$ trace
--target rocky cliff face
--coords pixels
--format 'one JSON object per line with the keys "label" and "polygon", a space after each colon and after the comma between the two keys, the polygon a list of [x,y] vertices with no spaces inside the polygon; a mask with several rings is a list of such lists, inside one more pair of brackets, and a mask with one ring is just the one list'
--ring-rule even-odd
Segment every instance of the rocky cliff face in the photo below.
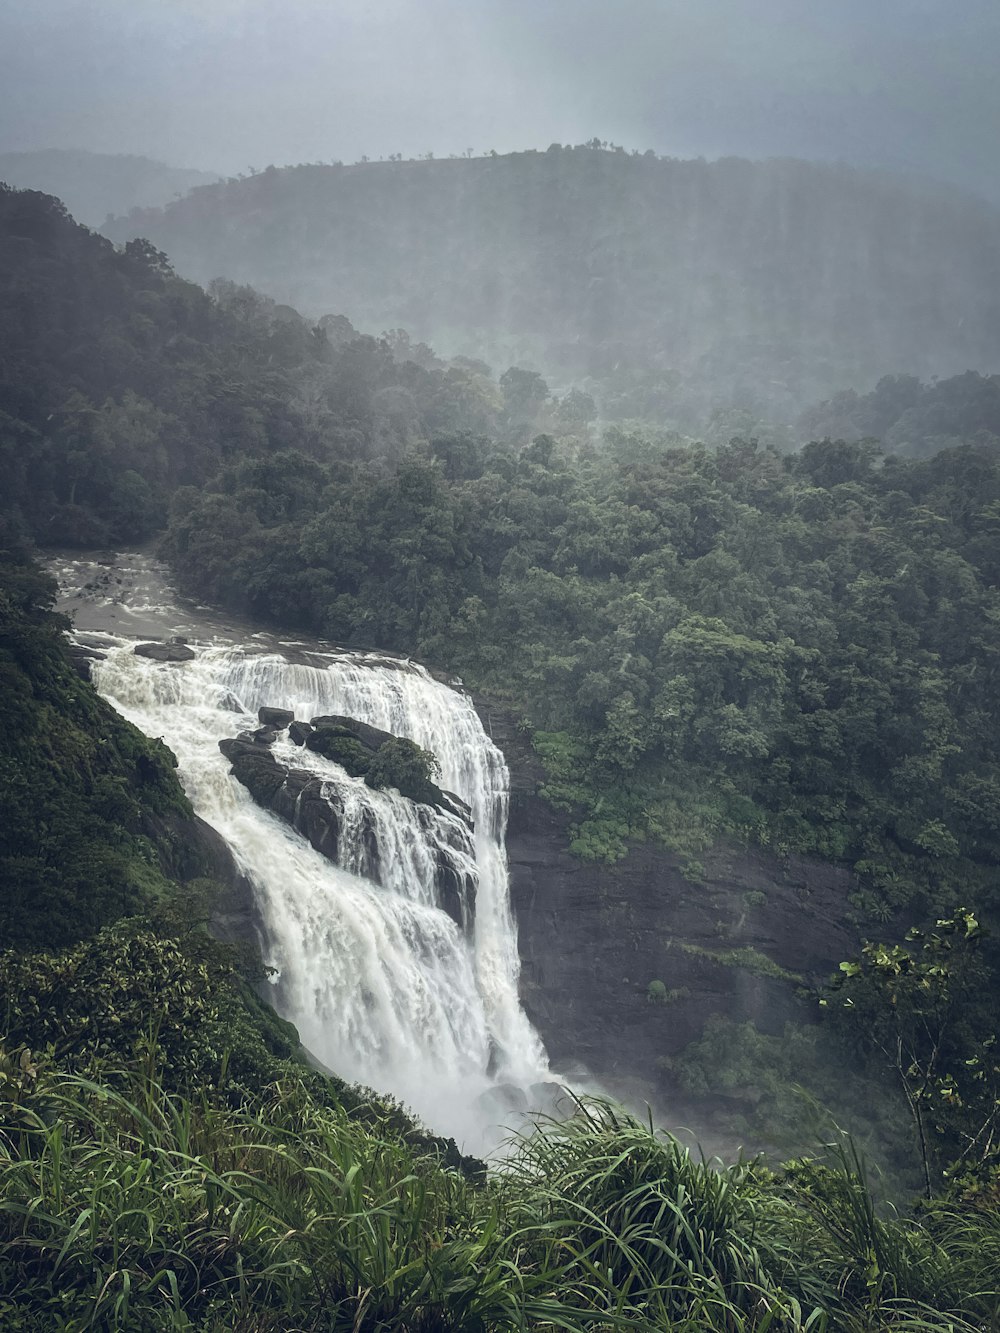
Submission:
{"label": "rocky cliff face", "polygon": [[761,1031],[778,1034],[789,1019],[806,1022],[815,1016],[815,1005],[798,993],[823,980],[857,947],[846,916],[850,874],[844,869],[799,857],[780,858],[759,849],[720,844],[703,857],[704,879],[695,885],[684,878],[676,859],[653,845],[636,846],[623,861],[611,866],[578,861],[568,853],[567,816],[554,811],[535,795],[543,773],[529,744],[503,712],[483,706],[480,714],[511,768],[511,813],[508,834],[512,900],[518,926],[524,1005],[547,1045],[555,1070],[569,1074],[583,1066],[609,1089],[656,1102],[671,1092],[664,1061],[699,1036],[710,1015],[754,1021]]}
{"label": "rocky cliff face", "polygon": [[202,878],[213,880],[217,891],[212,901],[209,928],[216,939],[231,943],[247,942],[259,946],[264,940],[262,923],[256,903],[253,885],[243,872],[222,836],[204,820],[195,815],[173,815],[156,817],[146,816],[144,831],[159,848],[165,873],[183,883]]}

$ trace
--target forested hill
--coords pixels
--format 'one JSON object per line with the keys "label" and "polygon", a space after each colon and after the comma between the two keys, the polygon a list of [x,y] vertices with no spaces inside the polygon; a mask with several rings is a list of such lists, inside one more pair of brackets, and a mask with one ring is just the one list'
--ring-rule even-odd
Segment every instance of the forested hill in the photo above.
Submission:
{"label": "forested hill", "polygon": [[126,214],[133,209],[159,206],[197,186],[213,182],[219,177],[195,169],[175,167],[142,156],[96,153],[74,150],[50,149],[32,152],[12,152],[0,154],[0,179],[15,187],[40,191],[58,196],[78,219],[91,226],[98,226],[111,215]]}
{"label": "forested hill", "polygon": [[1000,375],[985,376],[969,372],[925,385],[914,377],[902,375],[883,377],[872,392],[864,395],[848,389],[804,412],[797,425],[799,439],[840,439],[853,442],[877,438],[887,452],[925,458],[960,443],[973,441],[995,449],[1000,439]]}
{"label": "forested hill", "polygon": [[487,431],[509,417],[511,428],[526,432],[549,393],[530,395],[538,376],[515,375],[506,398],[481,366],[448,366],[400,334],[390,343],[360,337],[345,318],[329,317],[318,327],[246,289],[218,283],[210,294],[174,275],[164,254],[140,239],[119,249],[76,223],[56,198],[0,185],[0,447],[5,509],[18,531],[41,541],[89,545],[142,539],[164,524],[168,499],[178,485],[201,485],[231,458],[293,447],[322,458],[393,458],[434,432],[464,429]]}
{"label": "forested hill", "polygon": [[558,382],[590,374],[603,399],[636,416],[647,399],[668,393],[688,420],[736,397],[761,403],[782,420],[846,385],[866,390],[884,373],[945,376],[969,368],[993,372],[1000,363],[1000,214],[981,202],[928,185],[837,166],[791,161],[681,161],[590,148],[554,148],[487,158],[271,168],[252,177],[197,189],[181,200],[116,224],[109,233],[118,241],[142,234],[169,253],[179,272],[202,282],[223,274],[315,316],[334,309],[373,334],[399,325],[445,352],[480,356],[495,365],[530,364]]}

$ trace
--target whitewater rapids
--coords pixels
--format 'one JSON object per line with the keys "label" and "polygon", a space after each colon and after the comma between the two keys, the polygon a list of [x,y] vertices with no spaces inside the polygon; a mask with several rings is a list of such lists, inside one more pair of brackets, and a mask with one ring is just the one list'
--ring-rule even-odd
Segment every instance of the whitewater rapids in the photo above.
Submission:
{"label": "whitewater rapids", "polygon": [[[411,662],[375,655],[230,642],[192,643],[193,661],[160,663],[135,654],[135,639],[116,630],[86,637],[107,656],[93,664],[94,684],[113,706],[148,735],[161,738],[177,756],[181,781],[197,813],[222,835],[254,888],[266,963],[276,969],[273,997],[277,1010],[295,1024],[307,1049],[340,1076],[398,1097],[433,1129],[453,1135],[471,1151],[493,1146],[514,1104],[529,1105],[548,1075],[544,1048],[519,1003],[517,939],[509,903],[505,840],[509,777],[502,754],[487,737],[469,697]],[[333,763],[292,744],[283,731],[271,749],[278,762],[314,772],[335,793],[343,818],[337,865],[330,862],[284,821],[256,805],[219,750],[218,741],[255,727],[261,706],[289,709],[302,721],[323,714],[344,715],[414,741],[438,757],[441,786],[459,795],[473,811],[473,831],[450,813],[416,805],[393,792],[374,792]],[[434,874],[443,858],[472,889],[476,906],[464,931],[439,903]],[[81,570],[58,569],[65,585],[80,587]],[[378,847],[371,867],[364,851],[361,828]],[[144,614],[178,608],[143,606]]]}

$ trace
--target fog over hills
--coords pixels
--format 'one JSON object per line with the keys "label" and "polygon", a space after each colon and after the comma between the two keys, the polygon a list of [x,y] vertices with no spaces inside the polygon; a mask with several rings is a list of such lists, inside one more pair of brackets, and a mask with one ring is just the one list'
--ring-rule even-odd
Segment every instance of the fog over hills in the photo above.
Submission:
{"label": "fog over hills", "polygon": [[370,333],[401,326],[446,354],[479,355],[495,366],[532,364],[558,384],[590,378],[600,397],[622,399],[640,416],[643,395],[683,401],[689,417],[726,402],[748,399],[782,418],[846,385],[869,389],[882,374],[904,372],[927,378],[1000,366],[1000,212],[977,199],[924,182],[846,167],[787,160],[682,161],[597,148],[552,146],[548,151],[473,158],[287,167],[216,185],[110,226],[109,234],[119,242],[141,233],[166,252],[181,274],[205,282],[219,275],[254,286],[312,316],[338,311]]}
{"label": "fog over hills", "polygon": [[196,186],[217,181],[217,175],[189,168],[174,167],[142,156],[88,152],[80,150],[49,149],[41,151],[0,153],[0,179],[18,188],[38,190],[61,198],[75,217],[89,226],[98,227],[109,215],[124,214],[138,207],[144,208],[160,206]]}
{"label": "fog over hills", "polygon": [[1000,9],[995,0],[811,0],[704,0],[547,0],[421,0],[285,0],[181,0],[136,5],[135,0],[47,0],[43,3],[0,6],[0,151],[74,145],[106,152],[139,153],[230,175],[267,164],[383,156],[516,149],[600,137],[678,157],[783,156],[926,174],[999,200],[995,145],[1000,134],[1000,86],[996,78]]}

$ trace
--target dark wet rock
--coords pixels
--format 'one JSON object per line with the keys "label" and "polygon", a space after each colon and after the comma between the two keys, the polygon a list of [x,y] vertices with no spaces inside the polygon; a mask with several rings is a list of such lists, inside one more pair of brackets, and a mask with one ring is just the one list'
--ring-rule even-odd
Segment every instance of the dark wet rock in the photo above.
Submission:
{"label": "dark wet rock", "polygon": [[[426,778],[411,785],[403,781],[397,786],[386,782],[385,786],[399,791],[401,795],[416,803],[433,807],[462,821],[471,829],[473,823],[471,808],[453,793],[447,792]],[[376,789],[382,789],[382,782],[373,782],[366,775],[366,782]]]}
{"label": "dark wet rock", "polygon": [[203,873],[209,874],[221,890],[212,903],[209,927],[213,937],[226,942],[245,942],[260,946],[264,938],[263,926],[252,883],[239,867],[228,845],[220,833],[202,820],[196,819],[199,829],[197,848],[206,868]]}
{"label": "dark wet rock", "polygon": [[466,693],[462,678],[450,672],[425,664],[424,668],[433,679],[460,693]]}
{"label": "dark wet rock", "polygon": [[106,660],[106,654],[95,649],[80,644],[70,643],[68,647],[68,655],[74,670],[81,679],[89,682],[92,678],[92,662]]}
{"label": "dark wet rock", "polygon": [[[285,783],[272,802],[271,809],[285,819],[307,838],[313,848],[335,864],[339,862],[345,813],[341,793],[335,786],[303,770],[289,769]],[[375,826],[370,812],[364,809],[357,835],[358,841],[352,849],[352,870],[363,878],[381,883],[381,867]]]}
{"label": "dark wet rock", "polygon": [[280,708],[263,706],[258,711],[259,721],[266,726],[281,730],[287,728],[294,719],[294,713],[290,710]]}
{"label": "dark wet rock", "polygon": [[359,741],[365,748],[375,752],[386,742],[395,739],[393,734],[357,720],[341,715],[322,715],[311,719],[311,725],[319,731],[348,735]]}
{"label": "dark wet rock", "polygon": [[283,781],[272,797],[268,808],[283,818],[301,833],[317,851],[336,864],[340,848],[341,810],[327,799],[323,790],[324,784],[308,771],[283,768]]}
{"label": "dark wet rock", "polygon": [[527,1102],[532,1113],[559,1118],[571,1116],[577,1110],[577,1102],[562,1084],[552,1081],[543,1081],[532,1084],[526,1091]]}
{"label": "dark wet rock", "polygon": [[191,648],[184,644],[176,642],[150,642],[137,645],[134,649],[134,654],[162,662],[183,662],[192,660],[197,656]]}
{"label": "dark wet rock", "polygon": [[[338,764],[353,776],[365,778],[371,786],[382,786],[380,782],[368,776],[375,757],[385,745],[413,744],[376,727],[342,715],[322,715],[313,718],[311,724],[314,729],[303,740],[307,748]],[[457,795],[446,791],[429,780],[423,780],[418,785],[401,787],[401,794],[414,801],[436,807],[467,823],[471,823],[471,809]]]}
{"label": "dark wet rock", "polygon": [[458,819],[471,826],[473,822],[471,807],[456,794],[435,786],[435,799],[432,803],[451,814]]}
{"label": "dark wet rock", "polygon": [[[283,765],[257,738],[258,733],[243,733],[240,737],[221,740],[218,747],[230,762],[232,774],[244,785],[257,803],[279,816],[306,838],[312,847],[336,865],[341,863],[345,811],[343,793],[336,782],[331,782],[306,769]],[[440,905],[464,931],[471,930],[474,921],[476,882],[462,867],[457,853],[469,851],[467,841],[456,835],[453,856],[447,843],[439,849],[435,880]],[[362,811],[360,828],[351,833],[356,839],[347,858],[354,872],[376,883],[382,882],[377,833],[371,811]],[[429,807],[416,806],[422,827],[429,829],[435,817]]]}
{"label": "dark wet rock", "polygon": [[288,727],[289,738],[295,745],[304,746],[313,729],[309,723],[293,720]]}
{"label": "dark wet rock", "polygon": [[471,930],[474,918],[477,885],[474,877],[464,873],[448,860],[444,851],[439,852],[435,876],[435,884],[439,905],[456,923],[462,930],[467,932]]}
{"label": "dark wet rock", "polygon": [[223,836],[199,817],[177,810],[154,814],[147,807],[143,820],[143,832],[160,850],[163,869],[169,877],[183,883],[208,879],[214,882],[216,893],[210,904],[209,929],[215,938],[228,942],[246,943],[259,947],[263,940],[263,927],[252,884],[239,867]]}
{"label": "dark wet rock", "polygon": [[239,733],[237,739],[241,742],[255,745],[261,747],[271,746],[277,738],[277,733],[273,728],[267,727],[260,728],[244,730]]}
{"label": "dark wet rock", "polygon": [[[219,748],[232,765],[232,773],[247,789],[258,804],[278,815],[304,836],[315,849],[334,863],[338,863],[344,810],[341,797],[335,786],[307,770],[287,767],[276,760],[269,750],[250,740],[237,738],[220,741]],[[366,811],[363,817],[360,837],[358,873],[377,882],[380,870],[375,830]]]}
{"label": "dark wet rock", "polygon": [[230,692],[226,692],[219,702],[219,707],[225,711],[236,713],[243,713],[244,709],[239,700]]}
{"label": "dark wet rock", "polygon": [[286,770],[274,758],[269,749],[243,737],[222,739],[219,743],[219,749],[232,765],[232,772],[248,790],[258,804],[270,809],[272,800],[286,778]]}
{"label": "dark wet rock", "polygon": [[433,828],[437,851],[435,877],[435,889],[438,903],[463,931],[470,933],[474,925],[478,882],[476,874],[468,870],[469,858],[475,858],[472,839],[473,827],[471,819],[465,819],[461,827],[438,821],[433,807],[418,803],[415,807],[420,826],[428,832]]}

